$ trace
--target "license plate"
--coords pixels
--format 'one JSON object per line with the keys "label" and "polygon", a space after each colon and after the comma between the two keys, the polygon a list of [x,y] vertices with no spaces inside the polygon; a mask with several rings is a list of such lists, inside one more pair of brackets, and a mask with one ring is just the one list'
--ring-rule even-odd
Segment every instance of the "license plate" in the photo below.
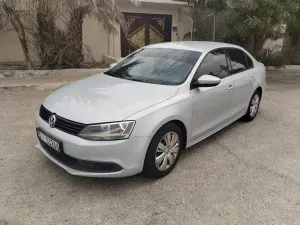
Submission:
{"label": "license plate", "polygon": [[60,147],[59,143],[46,135],[40,131],[37,131],[37,133],[40,139],[46,144],[55,150],[59,152],[60,152]]}

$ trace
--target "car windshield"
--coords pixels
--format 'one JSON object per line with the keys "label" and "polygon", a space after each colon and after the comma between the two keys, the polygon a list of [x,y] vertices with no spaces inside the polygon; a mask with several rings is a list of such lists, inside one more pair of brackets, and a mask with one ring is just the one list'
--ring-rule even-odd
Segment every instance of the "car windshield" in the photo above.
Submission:
{"label": "car windshield", "polygon": [[125,79],[149,83],[165,85],[178,85],[183,83],[196,63],[200,56],[201,52],[182,50],[175,49],[155,48],[145,48],[131,55],[115,66],[109,70],[104,73],[108,75]]}

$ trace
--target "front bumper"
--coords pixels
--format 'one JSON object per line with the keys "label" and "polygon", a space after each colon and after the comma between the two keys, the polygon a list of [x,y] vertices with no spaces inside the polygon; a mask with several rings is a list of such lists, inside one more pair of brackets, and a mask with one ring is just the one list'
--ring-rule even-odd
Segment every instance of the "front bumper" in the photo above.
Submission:
{"label": "front bumper", "polygon": [[73,175],[93,177],[124,177],[134,175],[140,173],[142,170],[145,156],[148,145],[148,137],[131,137],[127,140],[113,141],[89,141],[63,132],[55,128],[50,128],[49,124],[48,124],[38,116],[36,118],[36,127],[40,129],[54,138],[61,141],[63,145],[63,155],[68,158],[61,157],[60,153],[51,152],[39,139],[36,146],[40,151],[55,163],[64,169],[69,173]]}

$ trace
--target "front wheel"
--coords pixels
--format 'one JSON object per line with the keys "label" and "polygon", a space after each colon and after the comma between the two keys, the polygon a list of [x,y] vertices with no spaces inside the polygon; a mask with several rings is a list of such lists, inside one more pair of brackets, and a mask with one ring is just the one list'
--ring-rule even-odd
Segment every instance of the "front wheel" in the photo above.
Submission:
{"label": "front wheel", "polygon": [[257,90],[256,90],[252,97],[250,102],[248,108],[247,112],[243,118],[243,120],[248,121],[252,121],[256,116],[259,109],[261,98],[261,93]]}
{"label": "front wheel", "polygon": [[182,130],[175,124],[171,123],[162,127],[154,136],[148,148],[144,164],[143,173],[146,177],[156,178],[160,178],[165,176],[171,172],[175,166],[179,158],[183,143]]}

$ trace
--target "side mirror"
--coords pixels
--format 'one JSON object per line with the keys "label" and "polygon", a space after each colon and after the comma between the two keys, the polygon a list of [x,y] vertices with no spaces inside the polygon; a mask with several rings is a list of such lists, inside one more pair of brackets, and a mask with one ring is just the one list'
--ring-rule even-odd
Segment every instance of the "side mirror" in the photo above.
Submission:
{"label": "side mirror", "polygon": [[112,63],[109,67],[109,69],[113,68],[117,63]]}
{"label": "side mirror", "polygon": [[217,77],[210,75],[203,75],[194,83],[194,87],[213,87],[219,85],[221,81],[221,79]]}

